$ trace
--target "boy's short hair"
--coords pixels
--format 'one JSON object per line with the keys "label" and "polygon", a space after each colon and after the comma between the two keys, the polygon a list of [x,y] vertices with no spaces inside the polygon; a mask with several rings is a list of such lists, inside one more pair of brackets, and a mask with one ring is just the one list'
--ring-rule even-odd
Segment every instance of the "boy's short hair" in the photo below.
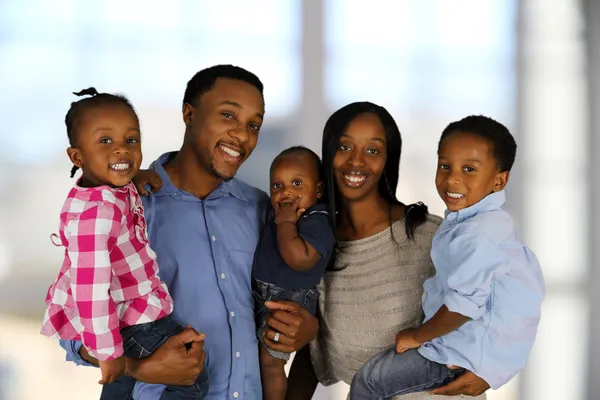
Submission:
{"label": "boy's short hair", "polygon": [[296,145],[288,148],[279,153],[274,159],[271,165],[270,169],[271,171],[276,162],[281,158],[288,155],[295,154],[301,154],[303,153],[309,155],[314,161],[317,168],[319,181],[322,180],[322,163],[320,158],[315,152],[308,148],[300,145]]}
{"label": "boy's short hair", "polygon": [[510,171],[514,163],[516,155],[517,145],[513,137],[507,128],[502,124],[489,117],[479,115],[477,116],[473,115],[451,123],[443,130],[438,146],[438,154],[443,140],[452,134],[460,132],[474,134],[488,140],[492,145],[493,154],[500,172]]}

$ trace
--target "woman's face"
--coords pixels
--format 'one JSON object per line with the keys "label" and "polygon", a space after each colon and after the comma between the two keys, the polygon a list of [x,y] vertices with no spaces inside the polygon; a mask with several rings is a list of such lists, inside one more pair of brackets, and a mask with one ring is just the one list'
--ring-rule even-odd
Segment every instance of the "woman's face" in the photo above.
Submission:
{"label": "woman's face", "polygon": [[333,160],[334,177],[343,200],[359,200],[378,191],[378,183],[384,170],[387,158],[387,141],[384,127],[376,115],[370,113],[358,115],[350,122],[340,138],[338,147]]}

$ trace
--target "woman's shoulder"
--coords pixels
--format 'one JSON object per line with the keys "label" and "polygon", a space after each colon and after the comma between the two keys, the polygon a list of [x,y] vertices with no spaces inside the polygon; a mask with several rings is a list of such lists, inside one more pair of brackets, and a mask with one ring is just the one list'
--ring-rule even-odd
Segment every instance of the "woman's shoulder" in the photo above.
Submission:
{"label": "woman's shoulder", "polygon": [[416,228],[415,233],[415,237],[422,237],[433,238],[433,236],[438,229],[441,224],[443,219],[437,215],[428,213],[425,220],[421,225]]}

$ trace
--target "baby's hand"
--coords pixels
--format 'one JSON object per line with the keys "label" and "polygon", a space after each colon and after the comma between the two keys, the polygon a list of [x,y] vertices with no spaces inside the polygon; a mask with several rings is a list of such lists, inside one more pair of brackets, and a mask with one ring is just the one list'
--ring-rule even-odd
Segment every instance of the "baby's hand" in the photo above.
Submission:
{"label": "baby's hand", "polygon": [[302,200],[302,196],[300,195],[291,202],[281,205],[277,205],[275,208],[275,221],[277,225],[284,222],[292,222],[294,225],[305,210],[304,208],[299,208],[300,201]]}
{"label": "baby's hand", "polygon": [[117,379],[124,374],[126,365],[125,358],[124,356],[108,361],[99,361],[99,365],[101,370],[102,378],[98,383],[103,385],[108,384],[113,382]]}
{"label": "baby's hand", "polygon": [[150,185],[152,193],[158,191],[162,186],[162,181],[159,175],[153,170],[142,170],[141,168],[132,180],[137,190],[140,195],[145,196],[149,195],[148,191],[144,187],[144,185]]}
{"label": "baby's hand", "polygon": [[418,342],[416,338],[417,329],[408,329],[401,331],[397,334],[396,339],[396,353],[400,354],[410,349],[419,347],[422,343]]}

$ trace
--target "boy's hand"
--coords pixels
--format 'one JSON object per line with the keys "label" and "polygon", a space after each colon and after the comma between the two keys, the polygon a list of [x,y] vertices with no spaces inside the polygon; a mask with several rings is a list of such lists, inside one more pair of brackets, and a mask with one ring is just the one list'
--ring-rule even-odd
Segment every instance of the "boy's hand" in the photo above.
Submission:
{"label": "boy's hand", "polygon": [[277,225],[284,222],[292,222],[294,225],[305,210],[304,208],[298,208],[302,198],[301,194],[290,203],[286,203],[282,205],[277,205],[275,208],[275,221]]}
{"label": "boy's hand", "polygon": [[143,170],[141,168],[132,180],[137,190],[140,195],[145,196],[149,195],[148,191],[144,187],[144,185],[149,185],[153,193],[160,189],[162,186],[162,181],[159,175],[153,170]]}
{"label": "boy's hand", "polygon": [[397,334],[396,339],[396,353],[399,354],[404,352],[408,350],[408,349],[417,348],[422,344],[416,338],[417,329],[408,329],[401,331]]}
{"label": "boy's hand", "polygon": [[121,357],[111,360],[107,361],[99,361],[99,365],[101,370],[102,378],[98,383],[103,385],[108,384],[113,382],[117,379],[124,374],[125,370],[126,362],[125,357],[121,356]]}

